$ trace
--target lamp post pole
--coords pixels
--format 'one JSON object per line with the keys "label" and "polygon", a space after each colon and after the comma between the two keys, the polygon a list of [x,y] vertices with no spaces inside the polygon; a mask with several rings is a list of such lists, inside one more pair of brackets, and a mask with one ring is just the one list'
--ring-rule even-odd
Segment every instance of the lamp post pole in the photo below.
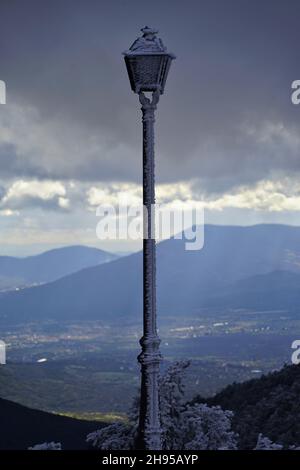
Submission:
{"label": "lamp post pole", "polygon": [[[141,105],[143,126],[143,204],[144,208],[143,233],[143,335],[140,341],[142,350],[138,358],[141,368],[141,393],[138,431],[135,445],[136,449],[157,450],[162,449],[162,431],[160,421],[159,390],[159,371],[161,356],[159,349],[160,341],[157,331],[156,318],[156,255],[155,232],[155,200],[154,147],[154,132],[155,112],[160,96],[164,91],[165,84],[171,62],[176,57],[167,51],[160,38],[156,36],[158,31],[147,26],[141,30],[143,35],[134,42],[128,51],[124,52],[126,66],[132,90],[139,95],[139,100]],[[151,92],[151,98],[146,97],[145,92]]]}
{"label": "lamp post pole", "polygon": [[144,217],[143,258],[143,336],[140,341],[142,352],[137,358],[141,365],[141,391],[139,424],[137,442],[137,447],[141,448],[157,450],[161,449],[161,433],[158,382],[161,357],[159,349],[160,341],[157,331],[156,318],[156,253],[155,230],[155,172],[154,149],[154,132],[155,112],[159,97],[159,91],[152,92],[152,100],[146,97],[142,91],[139,95],[143,119],[143,195]]}

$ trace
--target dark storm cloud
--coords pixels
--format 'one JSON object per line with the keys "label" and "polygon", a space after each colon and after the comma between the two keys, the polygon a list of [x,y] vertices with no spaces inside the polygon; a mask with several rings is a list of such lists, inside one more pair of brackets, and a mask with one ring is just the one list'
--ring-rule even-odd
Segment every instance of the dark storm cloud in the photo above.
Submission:
{"label": "dark storm cloud", "polygon": [[[41,1],[2,0],[0,37],[1,61],[1,78],[7,82],[8,102],[37,108],[40,122],[50,131],[45,146],[57,137],[52,123],[66,131],[65,150],[62,142],[60,150],[44,158],[24,156],[12,146],[1,151],[0,171],[30,177],[93,180],[138,180],[140,173],[140,120],[138,100],[130,91],[121,52],[131,44],[144,24],[156,25],[165,44],[178,56],[170,71],[165,95],[161,98],[157,120],[157,163],[160,182],[199,177],[207,190],[218,192],[240,183],[250,183],[267,176],[273,171],[299,171],[299,132],[300,108],[292,105],[290,99],[290,86],[292,81],[300,78],[299,54],[296,49],[300,39],[299,21],[300,5],[298,0],[281,1],[271,0],[144,1],[45,0]],[[81,147],[86,138],[86,151]],[[92,151],[89,137],[95,145]]]}

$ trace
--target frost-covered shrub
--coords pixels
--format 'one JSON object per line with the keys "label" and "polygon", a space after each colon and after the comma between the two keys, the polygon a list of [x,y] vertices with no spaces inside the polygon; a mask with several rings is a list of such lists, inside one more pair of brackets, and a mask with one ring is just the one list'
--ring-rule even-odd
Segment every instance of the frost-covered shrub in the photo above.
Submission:
{"label": "frost-covered shrub", "polygon": [[28,450],[62,450],[61,443],[49,442],[51,443],[46,442],[45,443],[37,444],[33,446],[28,448]]}
{"label": "frost-covered shrub", "polygon": [[190,365],[190,361],[179,361],[170,365],[165,374],[161,376],[159,383],[160,391],[160,410],[161,424],[163,431],[163,443],[165,449],[173,449],[178,448],[178,443],[182,441],[182,434],[180,422],[181,416],[185,406],[185,396],[184,373],[186,368]]}
{"label": "frost-covered shrub", "polygon": [[87,437],[86,441],[94,447],[103,450],[129,450],[133,448],[134,436],[133,426],[122,423],[113,423],[113,424],[91,433]]}
{"label": "frost-covered shrub", "polygon": [[182,439],[180,445],[172,448],[180,449],[201,450],[237,450],[237,435],[231,429],[231,419],[234,414],[230,411],[224,411],[218,406],[209,407],[205,404],[197,404],[192,406],[188,406],[181,414],[180,419],[180,427]]}
{"label": "frost-covered shrub", "polygon": [[[163,448],[169,450],[181,450],[185,449],[202,450],[236,449],[237,436],[231,429],[232,412],[223,410],[219,407],[209,407],[204,404],[187,405],[184,400],[184,371],[189,366],[189,362],[183,361],[172,364],[160,380],[160,401]],[[122,450],[134,448],[134,443],[138,417],[139,401],[136,399],[129,415],[130,424],[116,423],[88,435],[87,440],[93,447],[108,450]]]}
{"label": "frost-covered shrub", "polygon": [[256,446],[254,450],[282,450],[283,448],[283,446],[279,444],[273,443],[269,438],[264,436],[261,434],[259,434]]}

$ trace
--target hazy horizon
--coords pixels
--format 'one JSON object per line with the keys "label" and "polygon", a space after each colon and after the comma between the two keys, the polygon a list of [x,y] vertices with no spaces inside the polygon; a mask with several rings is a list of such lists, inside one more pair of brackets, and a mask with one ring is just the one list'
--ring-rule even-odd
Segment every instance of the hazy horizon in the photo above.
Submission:
{"label": "hazy horizon", "polygon": [[[90,244],[80,243],[56,244],[33,244],[14,246],[16,245],[1,245],[0,252],[0,256],[24,257],[38,255],[51,250],[69,247],[80,246],[99,249],[121,256],[134,253],[142,250],[142,241],[130,242],[126,241],[120,242],[121,241],[114,242],[106,241],[108,242],[98,241],[98,243]],[[208,225],[228,227],[252,227],[260,225],[273,225],[300,228],[300,224],[293,224],[273,223],[263,222],[265,223],[243,224],[219,224],[207,223],[203,225]],[[117,248],[113,245],[117,243]],[[162,241],[161,239],[158,243]]]}

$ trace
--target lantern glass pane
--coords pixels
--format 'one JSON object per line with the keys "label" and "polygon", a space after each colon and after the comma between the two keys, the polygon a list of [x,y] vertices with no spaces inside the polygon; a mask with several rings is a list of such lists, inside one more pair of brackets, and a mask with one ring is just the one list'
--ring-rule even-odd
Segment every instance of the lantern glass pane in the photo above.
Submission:
{"label": "lantern glass pane", "polygon": [[157,55],[138,55],[136,56],[130,57],[129,62],[132,75],[132,79],[136,88],[142,91],[150,91],[156,89],[160,84],[159,82],[161,66],[163,60],[163,56]]}

